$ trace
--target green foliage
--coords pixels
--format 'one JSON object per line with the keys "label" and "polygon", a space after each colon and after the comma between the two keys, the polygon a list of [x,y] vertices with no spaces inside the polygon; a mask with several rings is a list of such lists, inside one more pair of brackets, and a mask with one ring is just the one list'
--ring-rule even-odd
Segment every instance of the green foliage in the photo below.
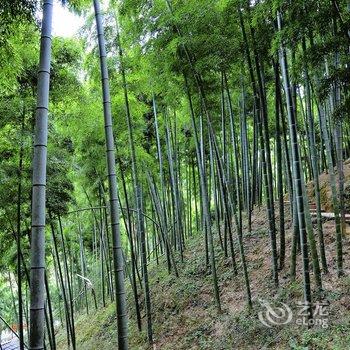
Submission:
{"label": "green foliage", "polygon": [[[221,129],[221,73],[226,73],[233,103],[234,124],[238,128],[241,105],[242,87],[246,88],[245,106],[248,123],[248,143],[253,144],[254,97],[245,50],[250,50],[255,75],[255,60],[259,61],[266,95],[270,134],[275,134],[275,83],[271,61],[277,62],[281,42],[285,45],[291,66],[291,82],[300,88],[305,84],[304,67],[308,68],[312,86],[320,102],[329,101],[336,87],[340,89],[341,99],[332,112],[335,119],[347,121],[350,112],[348,51],[349,41],[344,30],[348,28],[350,19],[345,1],[338,1],[339,11],[330,5],[330,1],[272,0],[250,2],[234,0],[125,0],[110,2],[105,19],[108,64],[110,79],[118,180],[124,175],[131,208],[135,208],[132,185],[131,158],[121,68],[125,71],[135,148],[140,175],[139,181],[144,193],[145,212],[151,213],[152,202],[148,189],[147,170],[156,180],[159,176],[153,98],[156,98],[161,149],[164,159],[163,169],[166,182],[170,183],[169,162],[166,156],[166,126],[170,126],[171,138],[178,159],[178,172],[183,175],[179,184],[187,191],[192,180],[185,179],[189,166],[196,161],[194,135],[191,123],[191,113],[184,79],[185,75],[198,127],[200,114],[205,120],[204,101],[215,131]],[[62,217],[64,235],[75,272],[80,272],[80,249],[77,232],[80,224],[88,263],[87,272],[93,281],[101,299],[100,258],[96,243],[99,231],[108,226],[99,212],[86,211],[77,215],[67,214],[75,209],[108,204],[106,168],[101,86],[95,28],[92,17],[90,0],[64,1],[69,9],[86,17],[86,23],[79,39],[53,38],[50,99],[47,198],[47,206],[54,217],[54,227],[58,231],[57,215]],[[14,274],[16,267],[16,252],[18,184],[21,180],[21,238],[24,260],[28,267],[30,228],[32,153],[39,47],[39,27],[35,17],[39,1],[3,1],[0,6],[0,234],[0,269]],[[151,277],[152,297],[156,298],[157,285],[168,291],[163,300],[155,299],[163,313],[155,318],[159,328],[187,305],[195,305],[196,300],[207,286],[210,272],[204,262],[204,248],[191,258],[191,263],[181,267],[184,280],[180,283],[163,269],[152,266]],[[213,324],[197,324],[194,318],[189,323],[191,332],[183,341],[186,346],[197,340],[199,348],[217,348],[239,344],[243,337],[272,337],[268,330],[262,330],[252,317],[243,314],[234,319],[226,320],[230,331],[240,334],[238,342],[230,338],[221,343],[209,336],[214,328]],[[106,313],[97,313],[92,321],[108,328],[106,335],[101,329],[95,340],[93,322],[89,326],[86,318],[77,326],[86,333],[82,342],[88,342],[94,348],[100,337],[114,345],[115,336],[113,308],[109,307]],[[324,346],[327,336],[310,332],[300,341],[291,343],[297,350],[319,341]],[[301,286],[295,282],[278,292],[278,299],[287,300],[301,295]],[[6,290],[8,282],[1,272],[0,293],[6,300],[5,314],[11,314],[10,294]],[[244,239],[264,238],[268,233],[265,227],[244,234]],[[135,336],[136,326],[132,323],[131,327],[135,341],[133,349],[141,348],[146,334]],[[116,20],[119,24],[123,63],[119,59],[116,37]],[[223,271],[218,280],[223,284],[233,280],[231,271]],[[123,247],[129,253],[129,243],[123,222],[121,226]],[[47,249],[49,274],[53,277],[53,262],[50,243]],[[284,29],[276,31],[276,11],[281,11]],[[223,270],[227,261],[217,247],[218,268]],[[204,152],[206,159],[209,152],[208,130],[204,128]],[[243,38],[238,9],[241,10],[247,42]],[[301,111],[305,102],[296,101],[296,110]],[[256,269],[263,265],[262,259],[249,267]],[[201,301],[205,309],[211,309],[208,301]],[[53,300],[56,306],[59,298],[57,289]],[[121,203],[125,203],[124,192],[120,191]],[[219,130],[216,138],[221,142],[222,136]],[[150,242],[155,234],[148,230]],[[306,52],[301,47],[305,38]],[[184,200],[183,207],[187,208],[190,204]],[[331,298],[336,299],[340,297],[336,292]],[[330,72],[325,73],[325,61]],[[52,242],[47,228],[47,239]],[[302,126],[301,112],[298,122]],[[232,151],[230,147],[227,152],[231,157]],[[20,157],[23,165],[19,170]],[[128,266],[130,257],[126,254]],[[197,183],[197,196],[200,191]]]}

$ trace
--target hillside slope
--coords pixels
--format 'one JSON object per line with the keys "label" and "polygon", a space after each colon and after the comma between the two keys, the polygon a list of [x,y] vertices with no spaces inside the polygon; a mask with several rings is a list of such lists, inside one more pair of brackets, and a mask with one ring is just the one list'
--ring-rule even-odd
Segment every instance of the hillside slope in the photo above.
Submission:
{"label": "hillside slope", "polygon": [[[287,255],[286,266],[280,273],[280,289],[274,292],[270,277],[270,252],[265,210],[254,209],[252,233],[245,235],[244,240],[249,270],[254,307],[252,311],[247,311],[242,275],[234,276],[230,260],[224,256],[216,241],[217,251],[218,273],[223,312],[218,314],[214,305],[210,272],[205,265],[203,237],[197,236],[190,240],[186,248],[184,263],[179,265],[180,278],[168,274],[163,260],[158,267],[154,263],[150,263],[150,280],[155,344],[153,348],[165,350],[176,349],[344,349],[350,349],[350,277],[337,279],[335,269],[335,233],[333,221],[324,223],[328,262],[330,269],[329,275],[323,276],[324,294],[323,301],[327,303],[327,317],[328,328],[316,326],[309,330],[304,326],[297,325],[294,320],[297,309],[297,302],[302,300],[300,255],[298,255],[297,280],[290,284],[289,273],[289,256],[291,240],[290,219],[286,218],[287,238]],[[78,318],[76,329],[79,349],[90,350],[116,348],[117,333],[114,304],[91,315]],[[281,300],[292,308],[294,314],[293,321],[287,325],[267,327],[260,322],[258,316],[259,311],[265,310],[258,300],[263,299],[276,306]],[[130,306],[130,349],[148,349],[145,332],[138,334],[134,317],[130,289],[128,289],[128,299]],[[345,272],[349,277],[349,239],[345,236],[344,241]],[[62,333],[59,349],[66,349]]]}
{"label": "hillside slope", "polygon": [[[320,196],[322,209],[326,211],[333,211],[332,197],[332,193],[330,183],[330,177],[328,173],[324,172],[324,173],[320,174],[319,178],[320,188]],[[350,158],[343,162],[344,184],[344,203],[346,212],[349,213],[350,211]],[[311,200],[315,201],[314,194],[314,189],[313,182],[309,182],[307,185],[307,189],[308,195]],[[336,181],[338,181],[337,169],[335,166],[334,170],[336,175]]]}

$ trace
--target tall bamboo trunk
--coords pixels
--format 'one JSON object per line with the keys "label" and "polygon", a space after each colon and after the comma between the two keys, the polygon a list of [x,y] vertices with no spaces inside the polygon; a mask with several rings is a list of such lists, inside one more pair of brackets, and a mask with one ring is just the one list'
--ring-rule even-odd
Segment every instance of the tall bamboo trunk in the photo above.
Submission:
{"label": "tall bamboo trunk", "polygon": [[[69,272],[68,261],[68,256],[65,242],[63,233],[63,229],[62,222],[60,216],[58,216],[59,228],[60,233],[61,241],[63,256],[63,260],[64,272],[67,285],[68,292],[67,294],[69,298],[70,313],[71,321],[70,319],[71,329],[71,333],[73,350],[75,350],[76,346],[75,335],[74,312],[73,291],[73,281],[71,277]],[[63,281],[62,279],[62,283],[64,283]]]}
{"label": "tall bamboo trunk", "polygon": [[[159,236],[165,248],[166,256],[168,263],[168,268],[171,264],[174,270],[175,276],[178,277],[178,272],[175,259],[168,238],[165,224],[164,219],[163,211],[161,206],[161,202],[154,182],[148,170],[147,173],[147,178],[154,207],[156,213],[158,217],[160,231]],[[170,273],[170,270],[167,271]]]}
{"label": "tall bamboo trunk", "polygon": [[[130,149],[132,164],[132,174],[134,194],[135,203],[138,210],[140,210],[138,207],[139,203],[137,199],[138,183],[138,177],[136,159],[135,147],[133,133],[132,117],[131,116],[126,77],[123,58],[124,58],[123,51],[121,44],[120,34],[119,29],[119,24],[116,18],[117,41],[120,64],[120,70],[122,78],[126,116],[128,128],[129,145]],[[138,329],[141,331],[142,323],[141,325],[141,320],[137,290],[135,275],[135,269],[137,264],[135,261],[133,240],[132,239],[132,231],[130,217],[130,213],[128,212],[130,235],[131,254],[132,264],[132,273],[134,285],[134,297],[136,313],[138,325]],[[125,199],[128,200],[126,190],[125,193]],[[137,217],[138,222],[140,219],[140,214]],[[141,225],[139,221],[139,229],[141,229]],[[125,185],[125,182],[122,184]]]}
{"label": "tall bamboo trunk", "polygon": [[[321,208],[321,201],[320,190],[319,177],[318,164],[316,144],[315,136],[314,117],[312,107],[311,93],[309,75],[307,66],[304,62],[304,68],[306,92],[306,106],[307,122],[309,129],[309,138],[308,136],[310,154],[312,167],[312,173],[316,203],[317,215],[317,226],[319,238],[319,243],[322,266],[324,274],[328,272],[326,257],[322,223]],[[304,37],[302,44],[305,61],[306,62],[306,43]]]}
{"label": "tall bamboo trunk", "polygon": [[[164,231],[165,239],[167,235],[167,215],[166,198],[165,183],[163,165],[163,160],[161,147],[159,129],[158,125],[157,110],[157,106],[155,96],[153,96],[152,102],[153,106],[154,122],[156,135],[157,149],[157,154],[159,165],[159,173],[160,183],[161,189],[160,187],[162,197],[161,200],[163,212]],[[165,247],[166,252],[167,262],[168,271],[171,272],[171,261],[169,258],[169,250],[167,244]]]}
{"label": "tall bamboo trunk", "polygon": [[152,318],[150,293],[148,277],[147,259],[146,257],[147,253],[146,246],[145,228],[143,214],[142,216],[143,207],[142,188],[138,187],[137,197],[138,205],[138,209],[139,232],[141,244],[141,260],[143,279],[143,284],[145,296],[145,306],[147,321],[147,335],[149,344],[153,343]]}
{"label": "tall bamboo trunk", "polygon": [[94,6],[98,39],[101,71],[101,76],[103,95],[103,104],[105,129],[106,147],[110,203],[111,225],[113,244],[113,258],[114,262],[115,286],[116,305],[118,329],[118,342],[119,350],[124,350],[128,349],[128,337],[127,314],[127,310],[125,290],[124,280],[123,257],[121,242],[120,225],[119,220],[118,193],[116,177],[114,140],[109,87],[109,83],[104,35],[102,24],[102,16],[99,1],[93,0]]}
{"label": "tall bamboo trunk", "polygon": [[120,172],[121,173],[122,185],[123,190],[124,194],[124,198],[127,211],[127,225],[125,221],[125,225],[128,235],[130,247],[131,271],[131,279],[134,298],[135,310],[137,320],[138,330],[140,331],[142,330],[142,326],[140,308],[138,297],[136,278],[137,263],[134,251],[133,229],[132,224],[132,219],[130,211],[129,199],[126,187],[125,177],[122,168]]}
{"label": "tall bamboo trunk", "polygon": [[22,280],[21,257],[21,215],[22,193],[22,182],[23,160],[24,147],[23,142],[24,131],[25,117],[25,110],[23,110],[22,116],[21,127],[21,131],[20,150],[19,154],[18,177],[17,212],[17,249],[17,266],[18,300],[18,316],[19,332],[19,336],[20,350],[24,350],[24,343],[23,320],[23,309],[22,286]]}
{"label": "tall bamboo trunk", "polygon": [[[248,307],[251,308],[252,306],[250,286],[249,278],[245,255],[243,241],[242,221],[241,206],[235,203],[235,196],[229,195],[226,176],[223,170],[223,166],[220,158],[218,152],[218,148],[216,144],[215,135],[210,127],[211,131],[210,136],[213,144],[213,148],[215,152],[219,177],[221,184],[222,188],[226,190],[222,194],[224,201],[224,205],[227,211],[234,214],[234,218],[236,229],[240,254],[241,259],[247,298]],[[237,149],[235,153],[236,157],[236,165],[238,160],[238,154]],[[230,241],[232,239],[230,225],[229,226]],[[231,120],[232,122],[232,110],[230,110]],[[231,250],[231,254],[234,254],[232,245]],[[235,268],[235,260],[234,262],[234,270]],[[237,195],[237,201],[239,198]],[[238,209],[238,215],[236,214]]]}
{"label": "tall bamboo trunk", "polygon": [[[280,53],[280,58],[284,88],[286,95],[288,120],[290,136],[292,148],[293,170],[296,203],[298,215],[299,229],[301,247],[303,262],[303,271],[304,293],[304,301],[307,308],[308,318],[312,318],[311,309],[311,292],[309,270],[309,264],[307,240],[306,225],[304,211],[304,202],[302,181],[301,177],[303,176],[301,167],[300,154],[298,144],[296,119],[294,113],[291,91],[288,72],[288,68],[285,49],[283,45],[281,45],[279,55]],[[282,26],[280,13],[277,14],[278,24],[278,29],[281,30]]]}
{"label": "tall bamboo trunk", "polygon": [[276,132],[275,136],[276,140],[276,147],[277,169],[277,187],[279,206],[279,222],[280,244],[279,265],[279,269],[283,269],[285,261],[285,234],[284,211],[283,184],[282,156],[281,128],[280,118],[281,119],[280,113],[281,95],[280,84],[279,69],[279,65],[274,62],[275,84],[275,103],[276,125]]}
{"label": "tall bamboo trunk", "polygon": [[325,144],[326,152],[326,156],[329,176],[331,188],[333,209],[335,217],[336,231],[337,257],[337,271],[339,277],[343,274],[343,263],[342,244],[341,225],[339,203],[337,193],[336,185],[336,181],[334,169],[332,161],[332,151],[331,142],[327,128],[325,112],[323,107],[320,107],[318,112],[319,114],[319,120],[323,138]]}
{"label": "tall bamboo trunk", "polygon": [[38,350],[44,349],[45,297],[45,249],[46,183],[47,147],[48,129],[48,113],[50,74],[51,51],[51,34],[53,7],[53,0],[45,0],[43,6],[43,15],[41,36],[40,57],[38,77],[38,92],[36,114],[33,166],[32,191],[32,223],[31,244],[30,305],[30,325],[29,348]]}
{"label": "tall bamboo trunk", "polygon": [[64,307],[66,318],[66,326],[67,338],[68,346],[70,346],[70,341],[72,341],[73,349],[75,349],[75,343],[73,333],[73,329],[71,324],[70,305],[68,301],[67,296],[64,280],[61,266],[59,254],[58,250],[57,239],[55,235],[55,232],[52,218],[50,216],[50,225],[51,229],[52,241],[54,249],[54,260],[55,266],[57,262],[57,272],[59,279],[62,294],[64,303]]}
{"label": "tall bamboo trunk", "polygon": [[209,201],[207,183],[206,176],[203,165],[204,160],[200,148],[200,144],[197,127],[195,122],[195,118],[193,108],[192,101],[186,77],[185,75],[185,84],[187,92],[189,104],[190,104],[191,122],[195,140],[195,144],[199,174],[200,185],[202,198],[203,220],[204,225],[203,229],[208,231],[208,243],[210,254],[210,260],[212,272],[213,285],[215,301],[216,301],[217,310],[221,313],[221,305],[220,296],[217,277],[215,256],[214,247],[213,237],[212,232],[212,226],[209,208]]}
{"label": "tall bamboo trunk", "polygon": [[173,223],[175,230],[175,234],[176,240],[180,253],[181,260],[183,263],[183,246],[181,218],[180,206],[179,193],[178,183],[176,175],[175,163],[172,144],[171,143],[171,138],[168,123],[166,120],[165,134],[166,132],[166,142],[168,159],[170,179],[171,190],[171,194],[173,205]]}

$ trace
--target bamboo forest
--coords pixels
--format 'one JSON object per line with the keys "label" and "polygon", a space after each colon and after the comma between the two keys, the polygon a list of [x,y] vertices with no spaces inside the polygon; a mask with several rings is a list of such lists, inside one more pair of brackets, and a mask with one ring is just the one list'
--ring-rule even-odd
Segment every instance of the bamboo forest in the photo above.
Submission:
{"label": "bamboo forest", "polygon": [[218,350],[244,349],[350,350],[350,0],[3,0],[0,4],[0,350],[100,350],[104,349],[135,350]]}

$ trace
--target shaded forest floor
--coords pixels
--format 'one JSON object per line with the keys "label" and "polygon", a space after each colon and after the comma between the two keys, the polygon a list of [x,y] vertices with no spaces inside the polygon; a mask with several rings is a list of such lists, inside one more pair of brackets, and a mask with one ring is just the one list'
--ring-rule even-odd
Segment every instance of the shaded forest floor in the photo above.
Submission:
{"label": "shaded forest floor", "polygon": [[[308,330],[305,326],[299,326],[293,321],[287,325],[275,326],[268,328],[259,321],[258,316],[259,311],[265,310],[258,299],[268,300],[272,305],[278,305],[282,301],[290,306],[294,314],[299,310],[296,303],[303,300],[301,276],[301,255],[298,253],[297,280],[291,284],[289,276],[289,267],[291,244],[291,225],[288,208],[286,208],[286,224],[287,248],[286,265],[279,275],[280,287],[277,291],[273,289],[270,267],[270,248],[265,209],[256,208],[253,213],[252,232],[244,234],[244,240],[251,284],[253,303],[253,310],[249,312],[246,305],[242,272],[234,276],[230,258],[225,257],[216,240],[216,254],[220,293],[223,311],[219,315],[214,304],[211,274],[205,265],[205,254],[203,238],[198,235],[187,241],[184,263],[179,263],[180,278],[167,274],[165,261],[161,258],[159,266],[152,262],[149,267],[155,349],[169,350],[178,349],[333,349],[350,349],[350,288],[349,237],[344,237],[344,259],[345,277],[337,279],[335,268],[335,229],[333,221],[324,222],[324,228],[329,273],[323,276],[323,300],[327,302],[328,328],[316,326]],[[78,317],[76,328],[78,348],[88,350],[117,348],[116,342],[117,338],[115,306],[112,304],[91,314]],[[128,294],[130,325],[130,349],[148,349],[145,331],[139,333],[136,326],[131,289],[128,286]],[[61,333],[59,349],[66,349],[64,334]],[[235,247],[239,271],[240,265],[237,246]],[[142,310],[144,330],[146,320]],[[311,274],[312,287],[315,281]],[[143,309],[143,299],[140,294]]]}

